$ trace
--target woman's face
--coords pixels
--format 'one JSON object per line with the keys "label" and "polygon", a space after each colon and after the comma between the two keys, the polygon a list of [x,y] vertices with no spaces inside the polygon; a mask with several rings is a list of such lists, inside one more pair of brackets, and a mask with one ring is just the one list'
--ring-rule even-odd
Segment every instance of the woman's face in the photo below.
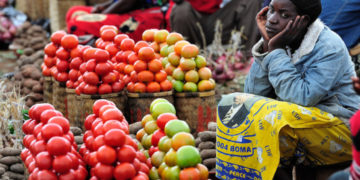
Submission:
{"label": "woman's face", "polygon": [[290,20],[295,20],[296,16],[299,15],[296,9],[296,6],[289,0],[272,0],[272,1],[269,6],[269,9],[267,13],[266,31],[269,37],[270,38],[274,37],[277,34],[283,30],[287,25]]}

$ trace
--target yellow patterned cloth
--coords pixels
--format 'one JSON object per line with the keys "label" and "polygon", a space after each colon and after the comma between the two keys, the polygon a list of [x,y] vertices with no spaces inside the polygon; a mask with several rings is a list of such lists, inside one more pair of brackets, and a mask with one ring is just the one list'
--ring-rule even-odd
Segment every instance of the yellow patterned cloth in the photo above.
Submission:
{"label": "yellow patterned cloth", "polygon": [[272,179],[281,161],[281,165],[294,165],[294,163],[301,163],[308,166],[315,166],[328,165],[351,161],[351,139],[350,132],[346,125],[338,118],[317,108],[311,107],[304,107],[294,104],[242,93],[234,93],[229,95],[224,96],[218,105],[216,154],[217,158],[216,167],[216,176],[221,179],[231,180],[234,179],[261,179],[268,180]]}

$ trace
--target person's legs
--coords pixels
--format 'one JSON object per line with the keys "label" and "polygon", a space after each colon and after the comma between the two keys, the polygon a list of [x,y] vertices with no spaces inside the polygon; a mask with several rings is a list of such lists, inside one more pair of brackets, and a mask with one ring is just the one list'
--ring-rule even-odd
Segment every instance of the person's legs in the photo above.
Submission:
{"label": "person's legs", "polygon": [[199,19],[203,16],[195,10],[191,5],[191,4],[186,1],[185,1],[180,4],[176,4],[173,8],[170,17],[170,22],[171,30],[177,32],[181,34],[185,37],[185,39],[192,43],[198,44],[202,44],[202,40],[200,30],[197,24],[198,23],[200,23]]}
{"label": "person's legs", "polygon": [[258,34],[257,27],[255,19],[256,15],[261,7],[262,1],[258,0],[233,0],[213,14],[204,18],[202,21],[203,29],[207,38],[207,43],[211,43],[213,40],[215,31],[214,31],[217,20],[220,20],[223,26],[222,35],[223,43],[228,43],[230,39],[232,30],[236,29],[239,30],[244,26],[244,36],[242,39],[246,49],[250,52],[251,49],[258,39],[259,35]]}

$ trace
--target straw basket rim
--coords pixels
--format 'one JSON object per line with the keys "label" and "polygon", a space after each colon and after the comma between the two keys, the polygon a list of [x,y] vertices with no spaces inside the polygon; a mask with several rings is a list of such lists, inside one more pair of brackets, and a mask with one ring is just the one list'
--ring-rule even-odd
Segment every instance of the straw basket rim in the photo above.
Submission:
{"label": "straw basket rim", "polygon": [[80,96],[81,98],[92,99],[98,99],[107,98],[118,97],[124,95],[124,91],[121,91],[119,92],[107,94],[101,94],[103,95],[97,94],[92,95],[86,94],[81,94]]}
{"label": "straw basket rim", "polygon": [[154,97],[169,96],[173,95],[173,91],[171,90],[172,91],[168,91],[153,93],[131,93],[127,91],[126,92],[128,97],[135,98],[149,98]]}
{"label": "straw basket rim", "polygon": [[44,80],[47,81],[52,81],[53,79],[53,77],[49,76],[44,76]]}
{"label": "straw basket rim", "polygon": [[178,97],[206,97],[215,95],[215,90],[210,90],[212,91],[200,92],[187,92],[175,93],[175,96]]}
{"label": "straw basket rim", "polygon": [[76,92],[76,90],[75,89],[67,88],[66,89],[67,94],[68,93],[75,94]]}

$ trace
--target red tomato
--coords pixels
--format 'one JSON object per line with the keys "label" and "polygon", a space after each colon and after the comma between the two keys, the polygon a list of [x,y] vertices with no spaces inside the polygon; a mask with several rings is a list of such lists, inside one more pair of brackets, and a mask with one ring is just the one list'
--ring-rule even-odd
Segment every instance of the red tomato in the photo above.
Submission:
{"label": "red tomato", "polygon": [[110,57],[114,57],[119,50],[116,46],[115,44],[110,44],[106,46],[105,49],[108,53],[109,51]]}
{"label": "red tomato", "polygon": [[52,137],[48,142],[46,146],[46,148],[50,155],[54,155],[56,156],[60,155],[64,155],[71,151],[71,145],[69,141],[63,137]]}
{"label": "red tomato", "polygon": [[100,33],[101,37],[104,41],[113,41],[115,36],[117,35],[117,32],[115,30],[111,29],[106,29],[104,30]]}
{"label": "red tomato", "polygon": [[110,146],[118,147],[122,147],[120,146],[124,145],[126,139],[126,135],[122,130],[118,129],[112,129],[107,132],[106,132],[104,137],[105,143],[106,144]]}
{"label": "red tomato", "polygon": [[94,132],[95,131],[95,127],[99,124],[102,123],[102,119],[98,118],[96,118],[92,124],[91,128],[91,132]]}
{"label": "red tomato", "polygon": [[122,163],[118,165],[117,165],[114,171],[114,176],[117,180],[124,179],[130,179],[136,176],[136,172],[135,168],[132,164],[128,163],[124,162],[126,163]]}
{"label": "red tomato", "polygon": [[33,133],[36,138],[41,131],[43,124],[44,123],[38,123],[34,128],[34,129]]}
{"label": "red tomato", "polygon": [[84,125],[86,130],[90,130],[91,128],[91,126],[93,122],[96,118],[96,115],[95,114],[91,114],[87,116],[85,120]]}
{"label": "red tomato", "polygon": [[136,150],[138,149],[138,145],[137,144],[130,136],[126,136],[126,139],[125,144],[131,146]]}
{"label": "red tomato", "polygon": [[51,40],[54,44],[59,45],[61,44],[61,40],[67,33],[64,31],[58,31],[54,32],[51,36]]}
{"label": "red tomato", "polygon": [[61,173],[63,174],[68,173],[72,166],[72,159],[67,155],[59,155],[61,156],[56,156],[53,161],[52,168],[53,166],[53,171],[54,169],[57,173]]}
{"label": "red tomato", "polygon": [[99,87],[99,88],[98,92],[99,90],[99,94],[108,94],[112,93],[112,88],[109,84],[105,83],[107,84],[101,84]]}
{"label": "red tomato", "polygon": [[125,38],[129,38],[129,36],[125,34],[119,34],[115,36],[114,39],[114,43],[119,47],[120,47],[122,40],[127,39]]}
{"label": "red tomato", "polygon": [[135,44],[134,40],[133,40],[129,38],[125,38],[127,39],[123,39],[121,43],[120,48],[122,51],[132,51],[134,48]]}
{"label": "red tomato", "polygon": [[78,58],[82,56],[82,47],[83,49],[82,45],[78,45],[78,46],[70,51],[70,56],[73,60],[73,58]]}
{"label": "red tomato", "polygon": [[104,133],[103,127],[103,123],[102,122],[100,123],[95,127],[93,131],[94,137],[96,137],[100,135],[104,135],[105,131]]}
{"label": "red tomato", "polygon": [[127,60],[128,58],[128,63],[132,65],[134,65],[135,62],[139,60],[139,59],[136,53],[132,52],[134,53],[129,54]]}
{"label": "red tomato", "polygon": [[67,72],[69,68],[69,64],[67,60],[59,60],[56,62],[56,66],[59,72]]}
{"label": "red tomato", "polygon": [[72,132],[70,131],[66,134],[62,136],[67,139],[70,143],[74,143],[74,136]]}
{"label": "red tomato", "polygon": [[116,73],[110,72],[108,73],[102,77],[102,82],[105,83],[111,84],[117,81],[117,76],[114,74]]}
{"label": "red tomato", "polygon": [[23,138],[23,143],[26,148],[29,148],[31,143],[36,140],[35,136],[33,135],[25,135],[24,140]]}
{"label": "red tomato", "polygon": [[143,153],[139,151],[135,153],[137,154],[136,158],[141,162],[144,163],[146,163],[147,159],[144,153]]}
{"label": "red tomato", "polygon": [[36,122],[35,120],[31,120],[32,119],[25,121],[25,122],[22,127],[23,132],[26,134],[32,134],[33,132],[34,127],[35,127]]}
{"label": "red tomato", "polygon": [[123,121],[124,119],[124,117],[121,111],[115,108],[111,109],[109,109],[104,112],[100,117],[105,123],[108,120],[116,120]]}
{"label": "red tomato", "polygon": [[74,173],[76,177],[77,180],[85,180],[87,176],[87,174],[88,174],[86,169],[82,166],[79,166],[79,167]]}
{"label": "red tomato", "polygon": [[149,156],[151,157],[155,152],[159,151],[159,148],[157,147],[151,146],[148,152],[149,152]]}
{"label": "red tomato", "polygon": [[116,82],[112,84],[112,90],[115,94],[115,92],[119,92],[123,90],[125,86],[126,85],[122,82],[124,81],[118,81],[120,82]]}
{"label": "red tomato", "polygon": [[69,172],[65,174],[61,174],[59,177],[59,180],[76,180],[76,176],[74,171],[72,170],[69,171]]}
{"label": "red tomato", "polygon": [[37,180],[58,180],[56,174],[48,170],[45,169],[40,171],[37,174]]}
{"label": "red tomato", "polygon": [[135,177],[131,180],[149,180],[149,179],[148,175],[142,172],[138,172],[140,173]]}
{"label": "red tomato", "polygon": [[53,160],[51,155],[46,151],[42,152],[40,152],[40,153],[36,155],[35,159],[36,165],[40,170],[45,169],[51,169],[52,163]]}
{"label": "red tomato", "polygon": [[56,57],[60,59],[61,60],[69,60],[70,56],[70,53],[63,48],[61,46],[56,52]]}
{"label": "red tomato", "polygon": [[112,102],[104,99],[102,99],[95,101],[95,103],[93,105],[93,113],[97,116],[99,116],[99,111],[102,106],[107,105],[111,105],[115,106],[116,105]]}
{"label": "red tomato", "polygon": [[98,87],[94,85],[86,84],[85,87],[84,87],[82,92],[85,94],[97,94],[98,90]]}
{"label": "red tomato", "polygon": [[46,55],[45,54],[44,60],[44,64],[49,68],[50,68],[56,65],[56,61],[57,62],[55,57],[50,57]]}
{"label": "red tomato", "polygon": [[112,105],[104,105],[104,106],[100,108],[99,113],[99,117],[103,120],[101,121],[105,121],[100,117],[102,117],[104,112],[110,109],[116,109],[116,106]]}
{"label": "red tomato", "polygon": [[24,160],[25,162],[26,158],[32,153],[28,150],[30,149],[24,148],[21,152],[20,156],[23,162]]}
{"label": "red tomato", "polygon": [[38,121],[39,123],[40,119],[41,113],[46,110],[50,109],[55,110],[55,108],[50,104],[45,103],[43,104],[37,104],[33,106],[29,109],[29,116],[30,118]]}
{"label": "red tomato", "polygon": [[69,79],[66,83],[66,87],[70,89],[74,89],[74,82],[70,80]]}
{"label": "red tomato", "polygon": [[132,163],[136,157],[136,151],[133,147],[128,145],[126,145],[122,146],[118,151],[117,156],[119,162],[124,163],[122,162],[127,162]]}
{"label": "red tomato", "polygon": [[87,71],[86,68],[86,62],[83,63],[79,66],[79,70],[81,74],[83,74]]}
{"label": "red tomato", "polygon": [[105,122],[103,127],[105,132],[107,132],[111,130],[112,129],[122,129],[123,127],[123,125],[121,124],[122,123],[116,120],[110,120]]}
{"label": "red tomato", "polygon": [[89,47],[91,48],[86,48],[83,52],[83,60],[86,61],[91,60],[89,59],[94,59],[95,57],[96,48],[93,48]]}
{"label": "red tomato", "polygon": [[96,50],[95,54],[95,58],[97,63],[104,62],[108,62],[106,61],[110,60],[110,56],[109,52],[105,51],[107,50],[97,49],[99,50]]}
{"label": "red tomato", "polygon": [[105,146],[100,147],[97,151],[97,157],[98,161],[104,164],[106,164],[110,165],[116,161],[116,152],[112,147],[104,145]]}
{"label": "red tomato", "polygon": [[65,48],[66,49],[73,49],[77,47],[79,42],[78,43],[78,39],[77,36],[73,35],[68,35],[70,34],[66,35],[61,39],[61,46]]}
{"label": "red tomato", "polygon": [[74,82],[78,80],[79,72],[78,70],[72,69],[69,71],[69,79]]}
{"label": "red tomato", "polygon": [[42,127],[41,134],[45,141],[48,141],[51,137],[58,136],[62,136],[64,134],[63,131],[62,127],[58,124],[52,123],[48,123],[50,124],[47,124]]}
{"label": "red tomato", "polygon": [[94,140],[93,144],[92,144],[94,152],[95,151],[97,151],[101,146],[105,145],[104,136],[105,135],[101,135],[97,136]]}
{"label": "red tomato", "polygon": [[95,168],[94,172],[96,176],[100,179],[111,179],[113,178],[113,174],[114,168],[112,165],[108,165],[100,163],[98,163],[95,167]]}
{"label": "red tomato", "polygon": [[35,163],[34,161],[30,163],[27,168],[29,173],[32,173],[36,167],[36,161]]}
{"label": "red tomato", "polygon": [[95,59],[91,59],[87,61],[86,64],[86,70],[89,72],[94,72],[95,70],[95,68],[97,64]]}
{"label": "red tomato", "polygon": [[146,173],[144,174],[149,174],[149,166],[148,168],[147,164],[143,163],[141,163],[141,166],[139,171],[142,172]]}
{"label": "red tomato", "polygon": [[70,129],[70,125],[68,120],[64,117],[62,117],[56,116],[58,117],[53,117],[50,119],[49,119],[48,123],[54,123],[60,125],[62,127],[64,134],[67,134],[68,133]]}
{"label": "red tomato", "polygon": [[98,162],[99,162],[97,158],[97,151],[93,151],[95,152],[91,152],[89,156],[89,164],[91,167],[95,167]]}
{"label": "red tomato", "polygon": [[31,144],[30,147],[30,149],[33,155],[37,155],[39,153],[47,150],[46,142],[42,140],[38,140],[40,141],[36,141],[36,142]]}
{"label": "red tomato", "polygon": [[106,62],[107,63],[103,62],[102,63],[98,63],[95,68],[95,71],[98,75],[103,76],[107,74],[113,70],[113,68],[110,63]]}
{"label": "red tomato", "polygon": [[[87,84],[94,85],[98,85],[99,83],[99,76],[94,72],[85,72],[84,76],[83,74],[84,82],[86,82]],[[90,62],[89,60],[88,62]]]}
{"label": "red tomato", "polygon": [[76,69],[77,71],[80,67],[80,66],[83,62],[81,58],[80,57],[76,57],[72,59],[69,65],[69,67],[72,69]]}
{"label": "red tomato", "polygon": [[71,158],[72,162],[72,167],[70,168],[74,169],[78,169],[79,165],[79,159],[76,155],[72,153],[68,153],[67,156],[69,156]]}
{"label": "red tomato", "polygon": [[50,43],[46,45],[44,49],[44,53],[48,56],[50,57],[54,57],[56,54],[57,47],[54,43]]}
{"label": "red tomato", "polygon": [[68,79],[68,73],[64,72],[62,72],[58,74],[57,79],[59,82],[66,82]]}

